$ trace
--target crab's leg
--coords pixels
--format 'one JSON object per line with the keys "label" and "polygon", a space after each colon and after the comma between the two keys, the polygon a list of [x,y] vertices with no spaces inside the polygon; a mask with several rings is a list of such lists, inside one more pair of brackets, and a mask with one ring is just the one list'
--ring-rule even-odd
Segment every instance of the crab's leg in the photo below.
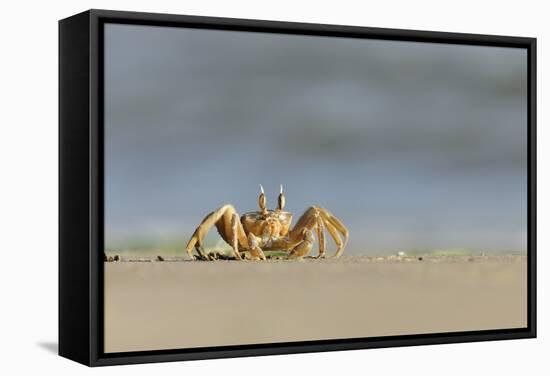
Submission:
{"label": "crab's leg", "polygon": [[319,243],[319,255],[316,257],[324,257],[326,246],[325,238],[324,233],[324,227],[319,212],[317,208],[312,206],[305,211],[289,234],[291,241],[298,242],[302,241],[303,236],[306,231],[311,231],[316,230],[317,235]]}
{"label": "crab's leg", "polygon": [[288,256],[288,259],[294,259],[303,260],[303,257],[307,256],[311,251],[313,246],[314,239],[311,230],[304,229],[303,234],[303,240],[293,248]]}
{"label": "crab's leg", "polygon": [[241,259],[238,250],[238,243],[244,248],[248,248],[248,240],[242,225],[238,219],[238,215],[233,205],[227,204],[208,214],[199,225],[186,245],[186,249],[189,256],[193,259],[195,259],[192,252],[194,247],[203,258],[205,256],[201,248],[205,237],[212,226],[216,225],[221,236],[228,244],[232,246],[236,258]]}
{"label": "crab's leg", "polygon": [[326,241],[325,237],[324,228],[325,227],[322,220],[318,220],[317,223],[317,236],[319,243],[319,253],[317,257],[318,258],[323,258],[325,257],[326,247]]}
{"label": "crab's leg", "polygon": [[325,226],[327,230],[336,244],[337,245],[337,249],[335,255],[339,255],[341,254],[340,250],[342,250],[345,245],[336,229],[330,222],[326,221],[324,221]]}
{"label": "crab's leg", "polygon": [[[347,243],[349,236],[349,232],[342,222],[326,209],[318,206],[312,206],[306,210],[290,233],[290,238],[295,241],[301,238],[303,229],[306,228],[309,230],[317,229],[317,233],[319,240],[319,257],[323,257],[325,252],[325,240],[323,227],[326,227],[329,233],[334,240],[337,246],[337,250],[334,257],[339,257],[342,253]],[[342,241],[339,232],[344,237],[344,241]]]}
{"label": "crab's leg", "polygon": [[[337,246],[337,250],[333,257],[338,258],[343,252],[346,245],[349,239],[349,232],[345,225],[335,216],[326,209],[321,207],[317,207],[321,217],[323,220],[327,229],[333,238]],[[339,231],[344,237],[343,243],[338,233]]]}
{"label": "crab's leg", "polygon": [[289,238],[293,241],[301,241],[304,233],[304,229],[310,230],[310,231],[314,229],[317,223],[319,214],[317,209],[314,207],[309,207],[302,215],[289,233]]}
{"label": "crab's leg", "polygon": [[240,223],[238,215],[235,213],[233,213],[231,219],[231,232],[232,248],[236,259],[242,259],[239,253],[238,248],[238,244],[239,240],[238,238],[239,226],[240,224],[242,230],[242,224]]}

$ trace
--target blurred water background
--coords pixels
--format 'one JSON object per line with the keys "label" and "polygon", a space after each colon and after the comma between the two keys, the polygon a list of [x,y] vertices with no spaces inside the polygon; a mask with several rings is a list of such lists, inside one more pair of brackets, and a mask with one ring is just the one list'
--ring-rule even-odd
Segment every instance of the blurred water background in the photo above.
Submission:
{"label": "blurred water background", "polygon": [[[312,203],[327,207],[350,228],[349,254],[383,254],[388,252],[422,250],[470,250],[474,252],[522,252],[526,251],[527,125],[527,54],[522,49],[371,40],[108,24],[105,29],[105,237],[107,250],[153,249],[183,252],[186,240],[206,214],[224,203],[233,203],[240,213],[257,209],[258,184],[264,184],[270,208],[275,206],[280,182],[285,186],[288,210],[295,213],[295,220]],[[220,238],[213,229],[208,243],[215,245]]]}

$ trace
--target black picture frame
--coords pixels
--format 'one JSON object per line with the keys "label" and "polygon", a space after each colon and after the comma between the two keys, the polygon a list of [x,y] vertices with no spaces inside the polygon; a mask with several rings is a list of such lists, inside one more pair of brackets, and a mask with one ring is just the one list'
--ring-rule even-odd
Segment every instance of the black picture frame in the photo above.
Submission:
{"label": "black picture frame", "polygon": [[[221,18],[99,10],[90,10],[59,21],[59,355],[89,366],[251,356],[436,344],[528,338],[536,338],[536,56],[536,38],[422,31]],[[299,342],[117,353],[104,353],[102,348],[103,338],[103,157],[102,125],[103,109],[103,38],[102,25],[107,22],[261,32],[427,42],[523,48],[527,50],[528,60],[528,195],[528,307],[528,324],[526,328],[417,335],[408,335]]]}

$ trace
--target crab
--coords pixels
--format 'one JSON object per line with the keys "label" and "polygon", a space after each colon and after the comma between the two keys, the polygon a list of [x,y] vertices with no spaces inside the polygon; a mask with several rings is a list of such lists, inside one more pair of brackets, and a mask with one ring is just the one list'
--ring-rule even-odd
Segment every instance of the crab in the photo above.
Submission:
{"label": "crab", "polygon": [[295,226],[291,228],[293,213],[284,210],[286,200],[281,184],[277,208],[273,210],[267,209],[267,199],[263,188],[260,184],[260,194],[258,200],[260,210],[246,213],[239,217],[234,205],[226,204],[208,214],[197,227],[186,246],[186,251],[191,259],[196,260],[193,249],[197,251],[199,258],[203,260],[210,260],[202,247],[204,239],[210,229],[215,225],[223,240],[231,246],[235,259],[240,260],[247,258],[253,260],[267,260],[264,251],[281,251],[287,253],[287,258],[301,260],[310,254],[313,248],[316,234],[318,242],[318,254],[316,258],[326,258],[326,251],[325,228],[333,239],[337,248],[333,257],[340,257],[344,250],[349,238],[349,232],[342,222],[325,208],[318,206],[311,206],[301,216]]}

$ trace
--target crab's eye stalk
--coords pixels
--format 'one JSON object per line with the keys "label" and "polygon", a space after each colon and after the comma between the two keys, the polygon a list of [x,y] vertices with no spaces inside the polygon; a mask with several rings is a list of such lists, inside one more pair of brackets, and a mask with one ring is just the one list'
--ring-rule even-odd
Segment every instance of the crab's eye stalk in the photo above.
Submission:
{"label": "crab's eye stalk", "polygon": [[258,201],[261,211],[265,213],[267,211],[266,206],[266,198],[264,190],[261,184],[260,187],[260,195]]}
{"label": "crab's eye stalk", "polygon": [[280,186],[280,193],[278,197],[278,210],[281,210],[281,212],[284,208],[286,200],[284,195],[282,183]]}

